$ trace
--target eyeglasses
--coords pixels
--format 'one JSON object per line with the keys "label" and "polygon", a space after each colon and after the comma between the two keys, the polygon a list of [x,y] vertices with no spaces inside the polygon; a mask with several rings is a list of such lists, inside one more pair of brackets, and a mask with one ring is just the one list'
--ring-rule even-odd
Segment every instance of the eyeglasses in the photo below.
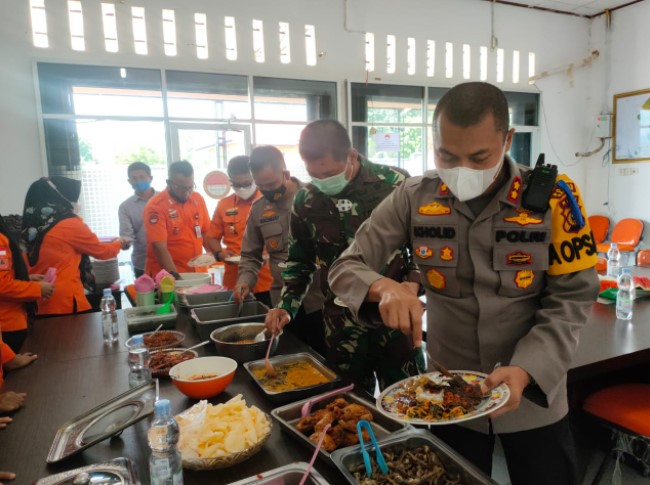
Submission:
{"label": "eyeglasses", "polygon": [[252,182],[247,184],[239,184],[232,181],[230,181],[230,183],[233,189],[246,189],[250,188],[253,184]]}
{"label": "eyeglasses", "polygon": [[189,193],[193,192],[196,188],[196,184],[194,184],[190,187],[183,186],[173,182],[169,181],[168,180],[168,185],[178,192],[183,193]]}

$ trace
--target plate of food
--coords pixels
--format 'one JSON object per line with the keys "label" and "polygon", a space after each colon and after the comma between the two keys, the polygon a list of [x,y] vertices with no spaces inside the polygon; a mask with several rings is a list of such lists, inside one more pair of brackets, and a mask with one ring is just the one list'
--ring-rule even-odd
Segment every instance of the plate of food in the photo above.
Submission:
{"label": "plate of food", "polygon": [[[149,351],[171,348],[176,347],[185,339],[185,335],[183,332],[172,330],[161,330],[157,331],[143,333],[144,344]],[[131,348],[133,336],[124,343],[128,350]]]}
{"label": "plate of food", "polygon": [[240,263],[241,259],[241,257],[240,255],[236,255],[234,256],[226,257],[224,260],[225,262],[230,263],[236,264]]}
{"label": "plate of food", "polygon": [[189,350],[181,348],[171,348],[152,352],[150,357],[149,366],[153,377],[164,377],[169,375],[169,370],[178,363],[198,357],[198,353],[193,350]]}
{"label": "plate of food", "polygon": [[190,259],[187,264],[191,267],[208,267],[216,262],[214,255],[210,253],[204,253]]}
{"label": "plate of food", "polygon": [[383,391],[376,400],[377,410],[394,419],[416,425],[446,425],[474,419],[488,414],[505,405],[511,395],[506,383],[496,387],[487,395],[481,394],[480,385],[488,375],[480,372],[461,370],[451,371],[453,377],[446,377],[438,371],[407,378],[392,385]]}

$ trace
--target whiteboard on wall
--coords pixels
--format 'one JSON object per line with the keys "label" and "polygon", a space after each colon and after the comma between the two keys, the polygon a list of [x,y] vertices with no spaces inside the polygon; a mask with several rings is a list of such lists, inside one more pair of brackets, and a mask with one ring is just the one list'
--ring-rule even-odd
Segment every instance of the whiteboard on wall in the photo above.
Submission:
{"label": "whiteboard on wall", "polygon": [[614,95],[614,163],[622,163],[646,161],[650,161],[650,89]]}

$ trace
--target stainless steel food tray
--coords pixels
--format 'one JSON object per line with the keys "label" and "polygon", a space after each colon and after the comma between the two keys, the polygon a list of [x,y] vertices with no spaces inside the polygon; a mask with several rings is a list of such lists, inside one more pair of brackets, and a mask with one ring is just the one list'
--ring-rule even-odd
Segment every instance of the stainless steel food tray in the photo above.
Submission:
{"label": "stainless steel food tray", "polygon": [[[120,457],[108,462],[90,465],[46,477],[32,483],[35,485],[71,485],[77,483],[87,483],[92,484],[99,483],[109,485],[140,485],[133,463],[128,458]],[[91,481],[84,481],[87,476]]]}
{"label": "stainless steel food tray", "polygon": [[124,429],[153,413],[155,394],[155,381],[130,390],[65,423],[58,429],[47,457],[47,463],[55,463],[94,445],[110,437],[118,434]]}
{"label": "stainless steel food tray", "polygon": [[[222,291],[209,293],[195,294],[190,294],[178,293],[178,303],[191,309],[192,308],[197,308],[227,304],[232,302],[232,296],[233,292],[229,290],[230,291]],[[243,300],[246,302],[255,301],[254,297],[250,294]]]}
{"label": "stainless steel food tray", "polygon": [[202,340],[209,340],[211,332],[216,329],[235,323],[254,322],[263,322],[268,311],[268,307],[259,301],[254,300],[249,302],[244,302],[241,311],[241,315],[239,315],[239,305],[235,303],[230,303],[214,306],[194,308],[190,310],[191,315],[193,320],[196,324],[196,330]]}
{"label": "stainless steel food tray", "polygon": [[161,303],[157,305],[145,306],[130,308],[124,310],[124,316],[126,321],[129,334],[133,334],[145,332],[156,329],[162,323],[164,329],[174,328],[176,324],[177,313],[173,305],[170,308],[170,313],[162,314],[156,314],[157,310],[163,306]]}
{"label": "stainless steel food tray", "polygon": [[313,355],[306,352],[282,355],[273,357],[269,359],[274,366],[298,361],[308,362],[328,378],[328,382],[308,387],[287,391],[275,392],[267,390],[253,374],[253,370],[265,369],[265,360],[260,360],[244,363],[244,367],[254,381],[260,388],[265,395],[274,403],[282,403],[291,402],[311,396],[315,394],[321,393],[336,386],[341,380],[341,378]]}
{"label": "stainless steel food tray", "polygon": [[[229,485],[299,485],[302,476],[308,468],[307,462],[296,462],[294,463],[270,470],[236,482],[233,482]],[[309,476],[305,483],[307,485],[329,485],[329,481],[326,481],[318,471],[312,468]]]}
{"label": "stainless steel food tray", "polygon": [[[484,474],[468,461],[459,455],[428,431],[412,428],[377,441],[382,451],[390,448],[405,449],[414,449],[426,445],[436,452],[445,468],[451,473],[460,475],[460,480],[463,485],[496,485],[498,484]],[[350,471],[359,465],[363,466],[363,460],[359,445],[333,451],[332,459],[350,484],[359,484]],[[373,460],[375,455],[372,445],[366,444],[367,450]]]}
{"label": "stainless steel food tray", "polygon": [[[393,420],[379,412],[373,403],[359,396],[353,392],[346,392],[337,395],[315,404],[312,408],[312,412],[323,408],[328,404],[338,398],[344,397],[348,402],[362,405],[367,408],[373,414],[373,419],[370,423],[375,435],[378,440],[385,438],[394,433],[403,431],[411,428],[410,425]],[[299,439],[302,444],[304,444],[313,451],[315,448],[316,444],[309,440],[308,436],[303,433],[296,428],[297,423],[301,417],[301,409],[304,403],[312,399],[318,398],[318,396],[312,396],[312,397],[277,408],[270,413],[279,423],[282,428]],[[318,455],[333,464],[331,453],[321,448]]]}

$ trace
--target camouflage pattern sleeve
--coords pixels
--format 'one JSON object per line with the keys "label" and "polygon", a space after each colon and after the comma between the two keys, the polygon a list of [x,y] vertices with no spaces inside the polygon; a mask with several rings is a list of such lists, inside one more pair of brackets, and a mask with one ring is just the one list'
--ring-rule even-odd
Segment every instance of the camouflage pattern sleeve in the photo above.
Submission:
{"label": "camouflage pattern sleeve", "polygon": [[284,283],[278,308],[286,310],[294,319],[313,280],[313,276],[318,268],[315,246],[314,229],[306,220],[304,216],[305,210],[305,197],[307,193],[305,189],[300,189],[296,194],[292,208],[290,220],[290,230],[287,266],[282,273]]}

